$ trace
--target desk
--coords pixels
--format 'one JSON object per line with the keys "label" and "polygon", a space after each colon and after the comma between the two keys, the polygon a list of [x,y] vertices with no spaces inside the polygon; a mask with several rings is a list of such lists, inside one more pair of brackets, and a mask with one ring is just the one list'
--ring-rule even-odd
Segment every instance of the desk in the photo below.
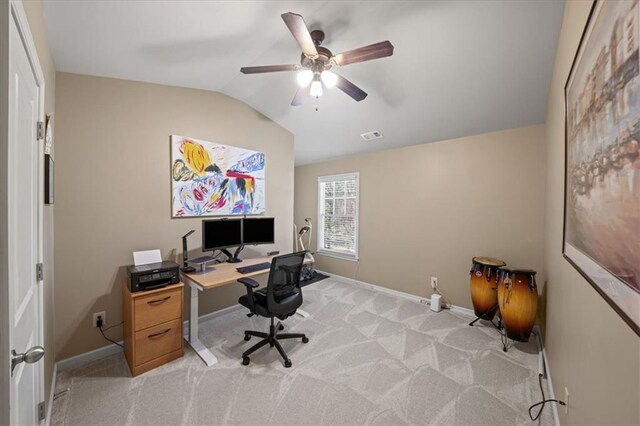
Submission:
{"label": "desk", "polygon": [[[223,263],[215,264],[204,272],[182,273],[182,281],[190,286],[190,310],[188,334],[185,338],[190,345],[207,366],[211,366],[217,363],[217,359],[213,353],[199,340],[198,333],[198,307],[199,293],[202,291],[230,284],[236,284],[237,280],[241,278],[252,277],[269,273],[269,269],[261,270],[245,274],[238,273],[235,268],[248,266],[266,262],[271,262],[272,256],[245,259],[240,263]],[[302,316],[309,316],[305,312],[298,310]],[[310,263],[310,259],[305,259],[305,263]]]}

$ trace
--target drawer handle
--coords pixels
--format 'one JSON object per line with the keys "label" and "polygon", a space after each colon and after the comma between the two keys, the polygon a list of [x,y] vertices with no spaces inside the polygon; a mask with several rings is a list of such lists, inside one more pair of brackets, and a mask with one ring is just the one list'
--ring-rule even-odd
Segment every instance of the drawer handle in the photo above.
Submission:
{"label": "drawer handle", "polygon": [[172,328],[170,328],[161,332],[149,335],[148,338],[153,339],[153,338],[157,338],[163,336],[168,333],[171,329]]}
{"label": "drawer handle", "polygon": [[158,300],[150,301],[147,302],[148,304],[153,306],[158,305],[163,303],[171,298],[171,296],[167,296],[167,297]]}

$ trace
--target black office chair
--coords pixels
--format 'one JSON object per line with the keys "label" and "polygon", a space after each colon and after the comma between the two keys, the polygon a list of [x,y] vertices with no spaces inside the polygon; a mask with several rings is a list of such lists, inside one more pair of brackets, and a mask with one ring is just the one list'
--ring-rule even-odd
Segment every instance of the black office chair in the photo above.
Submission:
{"label": "black office chair", "polygon": [[289,368],[292,364],[278,340],[301,338],[303,343],[310,341],[303,333],[277,333],[285,328],[279,321],[276,327],[274,323],[274,317],[283,320],[294,314],[297,308],[301,306],[303,300],[300,285],[300,274],[306,251],[273,257],[271,265],[267,287],[258,291],[254,291],[259,285],[256,281],[250,278],[242,278],[237,281],[245,285],[247,294],[239,298],[239,303],[248,308],[251,312],[248,316],[256,315],[271,318],[270,330],[268,334],[261,332],[249,330],[245,331],[245,341],[250,340],[251,336],[259,337],[263,339],[242,354],[243,364],[247,366],[250,362],[249,355],[267,344],[276,348],[284,360],[285,367]]}

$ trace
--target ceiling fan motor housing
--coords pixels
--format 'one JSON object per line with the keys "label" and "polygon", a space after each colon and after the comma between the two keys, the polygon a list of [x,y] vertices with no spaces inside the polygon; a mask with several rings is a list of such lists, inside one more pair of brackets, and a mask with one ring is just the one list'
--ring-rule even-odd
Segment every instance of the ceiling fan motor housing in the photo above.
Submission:
{"label": "ceiling fan motor housing", "polygon": [[310,69],[315,72],[321,72],[330,69],[332,65],[330,61],[333,56],[332,52],[328,49],[324,47],[317,46],[318,57],[314,59],[308,58],[305,54],[301,54],[301,65],[305,68]]}

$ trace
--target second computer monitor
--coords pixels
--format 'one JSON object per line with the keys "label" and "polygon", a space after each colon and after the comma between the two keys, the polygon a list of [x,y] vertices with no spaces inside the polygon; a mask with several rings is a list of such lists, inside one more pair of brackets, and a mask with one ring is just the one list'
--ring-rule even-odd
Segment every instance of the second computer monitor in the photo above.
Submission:
{"label": "second computer monitor", "polygon": [[268,244],[273,244],[275,241],[275,227],[274,218],[265,218],[262,217],[258,218],[243,218],[243,244],[247,245]]}
{"label": "second computer monitor", "polygon": [[225,219],[203,220],[202,239],[202,251],[208,251],[233,247],[242,245],[242,219]]}

